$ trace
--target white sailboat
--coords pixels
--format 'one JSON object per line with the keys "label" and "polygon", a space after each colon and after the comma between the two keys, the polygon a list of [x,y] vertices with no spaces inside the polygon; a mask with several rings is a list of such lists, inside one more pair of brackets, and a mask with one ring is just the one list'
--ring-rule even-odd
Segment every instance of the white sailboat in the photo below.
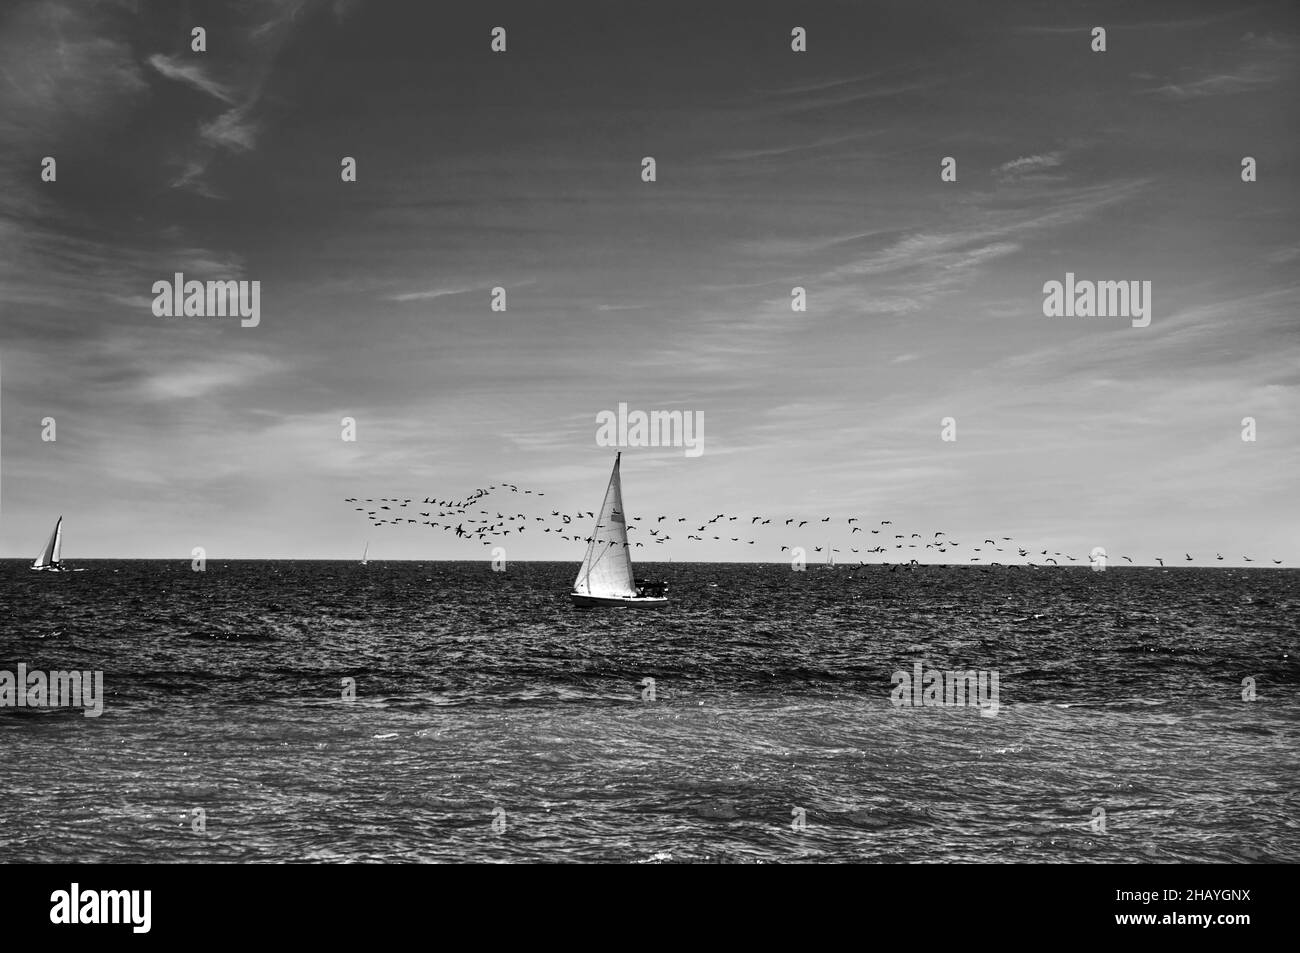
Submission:
{"label": "white sailboat", "polygon": [[30,568],[33,571],[63,572],[68,570],[62,565],[61,556],[62,528],[62,516],[60,516],[52,533],[47,543]]}
{"label": "white sailboat", "polygon": [[364,548],[361,563],[364,566],[368,564],[368,541],[367,541]]}
{"label": "white sailboat", "polygon": [[598,513],[588,548],[570,595],[575,606],[586,608],[602,606],[625,606],[639,608],[657,608],[667,605],[666,585],[657,586],[639,585],[633,576],[621,488],[619,452],[616,458],[602,505]]}

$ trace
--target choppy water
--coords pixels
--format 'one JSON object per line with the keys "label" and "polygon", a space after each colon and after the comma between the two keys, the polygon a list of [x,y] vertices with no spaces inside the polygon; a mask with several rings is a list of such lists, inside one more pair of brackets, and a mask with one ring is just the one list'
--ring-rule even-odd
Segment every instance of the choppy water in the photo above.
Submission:
{"label": "choppy water", "polygon": [[[25,561],[0,562],[0,669],[103,669],[107,701],[99,719],[68,710],[0,709],[0,861],[120,861],[1222,861],[1300,861],[1299,667],[1300,574],[1295,571],[939,568],[792,571],[785,566],[695,564],[642,569],[672,580],[673,606],[661,612],[575,611],[566,600],[573,564],[516,564],[497,574],[485,563],[211,562],[203,574],[183,562],[84,561],[87,572],[58,576],[28,573]],[[938,668],[997,671],[1000,711],[894,707],[890,675],[919,661]],[[342,679],[356,678],[357,700],[342,701]],[[1256,701],[1242,701],[1244,678],[1255,678]],[[1106,833],[1092,829],[1094,808],[1104,808]],[[655,679],[655,701],[642,699],[644,678]],[[205,812],[206,834],[192,830],[197,808]]]}

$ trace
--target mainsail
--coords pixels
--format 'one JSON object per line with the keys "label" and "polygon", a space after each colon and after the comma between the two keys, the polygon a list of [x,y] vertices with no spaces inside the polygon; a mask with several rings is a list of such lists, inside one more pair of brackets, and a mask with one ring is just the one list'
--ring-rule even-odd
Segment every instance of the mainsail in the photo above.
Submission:
{"label": "mainsail", "polygon": [[630,560],[620,478],[620,452],[616,459],[606,492],[586,554],[574,584],[574,593],[600,597],[634,597],[638,595]]}
{"label": "mainsail", "polygon": [[41,569],[53,565],[58,565],[61,559],[61,535],[62,517],[60,516],[49,540],[41,553],[33,564],[32,569]]}

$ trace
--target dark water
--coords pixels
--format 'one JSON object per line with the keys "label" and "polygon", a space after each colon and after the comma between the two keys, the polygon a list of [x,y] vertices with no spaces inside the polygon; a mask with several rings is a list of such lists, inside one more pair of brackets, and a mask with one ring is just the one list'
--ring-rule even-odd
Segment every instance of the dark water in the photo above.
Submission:
{"label": "dark water", "polygon": [[[965,568],[792,570],[785,566],[695,564],[643,569],[672,580],[673,606],[661,612],[575,611],[565,598],[573,564],[515,564],[497,574],[485,563],[211,562],[203,574],[183,562],[84,562],[87,572],[57,576],[26,572],[26,562],[0,562],[0,669],[103,669],[107,699],[101,718],[73,710],[0,709],[0,859],[6,861],[1085,861],[1300,861],[1299,667],[1300,574],[1295,571]],[[920,660],[935,668],[997,671],[1000,707],[992,718],[973,708],[894,707],[890,675]],[[342,679],[356,679],[357,700],[342,701]],[[1255,678],[1256,701],[1242,700],[1244,678]],[[655,679],[655,701],[642,699],[644,678]],[[1093,828],[1093,809],[1104,809],[1105,833]],[[794,831],[796,807],[806,812],[806,830]]]}

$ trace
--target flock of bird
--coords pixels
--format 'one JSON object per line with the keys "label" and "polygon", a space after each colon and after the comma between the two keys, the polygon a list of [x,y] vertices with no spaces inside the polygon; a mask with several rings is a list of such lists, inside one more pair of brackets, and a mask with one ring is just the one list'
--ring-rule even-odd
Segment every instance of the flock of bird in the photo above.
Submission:
{"label": "flock of bird", "polygon": [[[943,556],[953,552],[952,562],[961,557],[964,544],[941,530],[930,535],[894,533],[892,520],[879,520],[879,527],[865,528],[859,517],[835,518],[828,516],[803,518],[719,513],[707,519],[665,514],[624,518],[629,533],[646,532],[646,538],[627,542],[628,548],[662,545],[676,538],[691,543],[732,542],[756,547],[761,540],[747,537],[765,535],[764,527],[771,526],[795,533],[808,527],[828,533],[847,533],[848,541],[839,548],[826,544],[812,547],[812,559],[821,553],[827,562],[837,555],[846,560],[845,550],[854,557],[893,555],[906,564],[919,564],[909,550],[930,550]],[[550,508],[548,516],[509,511],[515,507],[484,507],[490,496],[509,493],[512,501],[528,497],[545,498],[545,493],[506,483],[477,488],[461,499],[422,498],[346,498],[374,526],[426,526],[484,546],[502,543],[512,535],[519,539],[528,530],[557,536],[564,541],[587,544],[596,514],[592,510],[566,513]],[[1091,557],[1021,546],[1010,536],[984,537],[978,545],[965,545],[969,562],[1002,565],[993,554],[1011,552],[1027,562],[1014,565],[1060,565],[1060,561],[1091,563]],[[783,542],[778,553],[793,555],[797,545]],[[859,538],[873,547],[847,545]],[[1195,561],[1191,554],[1185,552],[1183,562]],[[1123,554],[1117,558],[1133,563],[1132,557]],[[1224,562],[1225,556],[1216,553],[1215,562]],[[1166,559],[1157,555],[1156,560],[1163,568]],[[1257,561],[1242,555],[1244,564]],[[764,547],[775,543],[762,539]]]}

